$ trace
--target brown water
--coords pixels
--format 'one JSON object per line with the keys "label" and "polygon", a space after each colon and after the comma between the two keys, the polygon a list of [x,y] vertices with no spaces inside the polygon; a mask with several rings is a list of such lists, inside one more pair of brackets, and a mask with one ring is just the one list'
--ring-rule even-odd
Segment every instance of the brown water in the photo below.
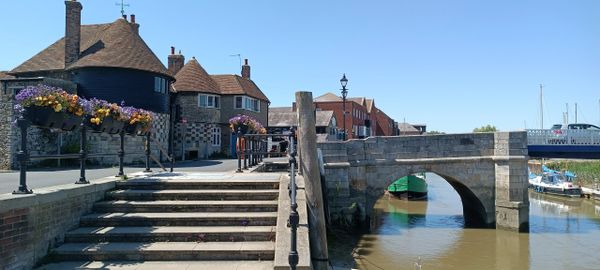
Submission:
{"label": "brown water", "polygon": [[462,214],[462,205],[458,195],[446,181],[434,174],[426,174],[429,185],[429,201],[402,201],[389,196],[382,197],[375,207],[377,213],[374,219],[376,226],[372,234],[363,235],[354,247],[354,255],[357,269],[419,269],[418,265],[423,269],[534,269],[600,269],[600,207],[591,200],[583,199],[569,199],[534,193],[530,193],[530,233],[518,233],[492,229],[478,229],[464,228],[464,220]]}

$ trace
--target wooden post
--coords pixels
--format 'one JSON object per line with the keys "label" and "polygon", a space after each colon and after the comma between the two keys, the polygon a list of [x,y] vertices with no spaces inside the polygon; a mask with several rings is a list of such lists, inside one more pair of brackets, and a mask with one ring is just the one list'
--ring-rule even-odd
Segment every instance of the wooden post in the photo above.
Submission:
{"label": "wooden post", "polygon": [[309,231],[311,258],[314,269],[319,270],[324,269],[328,269],[328,256],[326,226],[323,206],[324,206],[318,162],[316,143],[316,123],[313,100],[311,92],[296,92],[296,102],[298,110],[299,123],[298,136],[301,159],[298,166],[302,169],[305,182],[305,189],[308,214]]}

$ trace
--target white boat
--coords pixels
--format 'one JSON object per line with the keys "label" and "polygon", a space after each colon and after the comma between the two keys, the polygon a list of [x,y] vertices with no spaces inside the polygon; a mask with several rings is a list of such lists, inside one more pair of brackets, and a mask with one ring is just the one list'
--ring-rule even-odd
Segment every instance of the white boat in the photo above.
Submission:
{"label": "white boat", "polygon": [[529,178],[529,186],[537,192],[550,194],[569,197],[581,197],[582,192],[581,187],[576,185],[569,181],[567,179],[564,175],[560,173],[550,172],[545,172],[541,175],[534,176]]}

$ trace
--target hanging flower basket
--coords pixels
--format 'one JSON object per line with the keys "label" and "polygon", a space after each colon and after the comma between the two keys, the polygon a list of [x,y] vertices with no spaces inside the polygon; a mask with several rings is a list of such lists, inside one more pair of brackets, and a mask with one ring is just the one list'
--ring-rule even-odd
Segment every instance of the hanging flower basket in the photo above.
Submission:
{"label": "hanging flower basket", "polygon": [[33,125],[41,127],[50,128],[55,128],[67,131],[71,131],[77,128],[81,123],[83,119],[81,116],[77,116],[69,113],[61,112],[55,112],[52,108],[46,107],[35,106],[31,106],[24,109],[23,113],[23,117],[31,122]]}
{"label": "hanging flower basket", "polygon": [[84,123],[94,132],[102,132],[112,134],[116,134],[120,133],[123,128],[125,124],[124,120],[125,120],[122,112],[122,108],[116,104],[94,98],[89,100],[86,106],[90,107],[91,114],[86,116]]}
{"label": "hanging flower basket", "polygon": [[150,131],[152,127],[152,122],[155,117],[153,113],[142,109],[138,109],[133,107],[122,107],[122,113],[125,120],[125,134],[131,135],[146,136]]}
{"label": "hanging flower basket", "polygon": [[86,116],[84,121],[86,125],[92,132],[101,133],[116,134],[120,133],[123,128],[124,128],[125,122],[115,119],[111,117],[107,117],[103,118],[101,122],[97,124],[92,121],[93,116]]}
{"label": "hanging flower basket", "polygon": [[259,133],[264,128],[261,123],[254,118],[250,116],[244,115],[237,115],[228,120],[232,131],[232,132],[237,133],[238,129],[239,128],[243,134],[250,133]]}
{"label": "hanging flower basket", "polygon": [[36,126],[50,128],[55,128],[70,131],[74,129],[81,123],[84,112],[83,101],[76,95],[72,95],[61,89],[43,85],[30,86],[20,91],[15,97],[16,104],[14,108],[17,115],[21,114],[26,119]]}

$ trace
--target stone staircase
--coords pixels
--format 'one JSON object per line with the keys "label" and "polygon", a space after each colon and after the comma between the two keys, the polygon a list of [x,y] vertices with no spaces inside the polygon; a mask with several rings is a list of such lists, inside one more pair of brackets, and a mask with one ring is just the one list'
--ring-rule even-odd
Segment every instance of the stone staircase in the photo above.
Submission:
{"label": "stone staircase", "polygon": [[220,269],[273,269],[280,174],[225,174],[219,175],[185,174],[165,174],[143,178],[118,182],[117,189],[106,193],[106,200],[94,204],[94,212],[81,218],[80,227],[66,234],[64,243],[52,251],[50,257],[51,263],[38,269],[112,269],[151,269],[201,269],[205,268]]}

